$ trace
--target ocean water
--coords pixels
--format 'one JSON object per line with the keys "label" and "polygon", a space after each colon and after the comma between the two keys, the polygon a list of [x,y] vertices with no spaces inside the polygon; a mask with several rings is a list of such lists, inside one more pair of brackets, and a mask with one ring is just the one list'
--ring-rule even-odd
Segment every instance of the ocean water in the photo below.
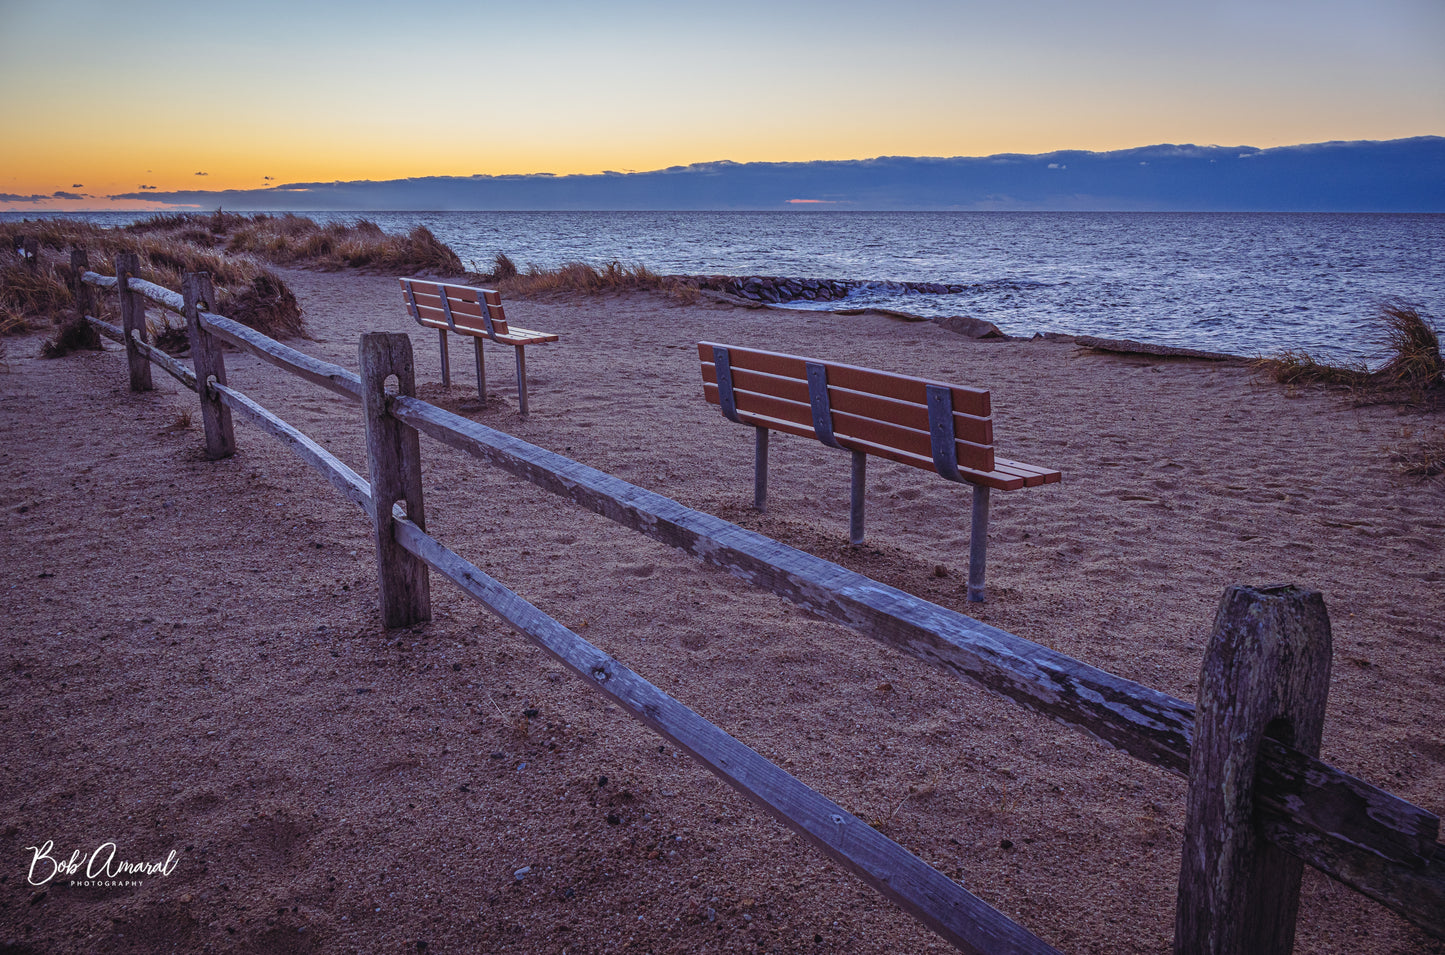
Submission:
{"label": "ocean water", "polygon": [[[488,272],[497,253],[505,253],[520,266],[552,267],[571,261],[645,266],[657,273],[783,276],[877,282],[843,302],[796,303],[796,308],[884,307],[930,317],[963,314],[989,320],[1011,335],[1058,332],[1125,338],[1253,356],[1301,349],[1330,362],[1380,359],[1373,318],[1386,300],[1404,300],[1438,319],[1445,318],[1445,215],[1162,213],[881,213],[811,212],[542,212],[313,213],[317,220],[369,218],[388,231],[406,231],[421,223],[458,252],[466,265]],[[926,294],[885,287],[890,281],[967,285],[963,293]],[[86,218],[121,223],[135,217],[109,213]]]}

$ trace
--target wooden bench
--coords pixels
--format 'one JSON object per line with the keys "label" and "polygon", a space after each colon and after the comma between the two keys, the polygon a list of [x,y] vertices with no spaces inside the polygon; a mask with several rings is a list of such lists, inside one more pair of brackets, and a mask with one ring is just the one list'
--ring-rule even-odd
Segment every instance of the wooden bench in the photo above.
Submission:
{"label": "wooden bench", "polygon": [[525,346],[558,341],[559,335],[510,326],[507,321],[499,293],[492,290],[414,279],[402,278],[400,282],[409,312],[418,325],[439,329],[443,387],[450,388],[450,376],[447,331],[473,337],[480,402],[485,406],[487,398],[483,341],[487,340],[515,348],[520,415],[528,415]]}
{"label": "wooden bench", "polygon": [[768,435],[774,430],[812,438],[852,453],[851,543],[862,544],[867,455],[872,455],[935,472],[950,480],[974,486],[967,593],[970,601],[983,601],[990,490],[1011,490],[1061,481],[1061,472],[995,457],[989,392],[853,366],[821,362],[796,356],[704,342],[698,344],[706,401],[718,405],[727,419],[756,428],[755,508],[766,511]]}

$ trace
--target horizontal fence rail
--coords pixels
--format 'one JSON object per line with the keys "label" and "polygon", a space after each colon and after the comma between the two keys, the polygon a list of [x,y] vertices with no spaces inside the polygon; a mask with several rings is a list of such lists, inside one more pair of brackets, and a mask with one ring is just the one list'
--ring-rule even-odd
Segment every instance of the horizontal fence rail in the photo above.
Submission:
{"label": "horizontal fence rail", "polygon": [[[404,394],[385,398],[386,413],[414,429],[785,598],[823,619],[836,621],[1169,772],[1188,777],[1196,707],[860,575]],[[1260,830],[1270,842],[1395,911],[1432,934],[1445,939],[1445,849],[1439,844],[1439,817],[1268,737],[1260,742],[1255,810]],[[201,311],[197,322],[207,333],[342,396],[362,401],[364,382],[356,373],[290,348],[232,320]],[[226,405],[286,444],[375,519],[368,483],[290,425],[224,384],[209,379],[207,385]],[[520,599],[427,536],[396,507],[393,527],[400,545],[486,605],[508,608]],[[859,862],[839,859],[893,900],[942,934],[949,921],[895,896],[893,882],[876,883]],[[182,309],[182,296],[131,277],[128,286],[162,307]],[[668,736],[781,819],[778,808],[721,771],[684,741]],[[604,693],[610,679],[579,669],[544,642],[543,647]],[[493,607],[508,623],[534,640],[530,613],[546,616],[529,605],[516,622]],[[787,823],[832,856],[838,845],[784,817]],[[182,370],[170,372],[194,391],[200,388],[179,363],[146,345],[145,357],[163,356]],[[90,318],[105,335],[143,345],[138,336]],[[644,704],[633,715],[663,735],[655,713]],[[99,287],[117,286],[118,280],[87,271],[82,280]],[[660,695],[660,691],[612,660],[601,673],[626,673]],[[578,661],[602,652],[583,642]]]}

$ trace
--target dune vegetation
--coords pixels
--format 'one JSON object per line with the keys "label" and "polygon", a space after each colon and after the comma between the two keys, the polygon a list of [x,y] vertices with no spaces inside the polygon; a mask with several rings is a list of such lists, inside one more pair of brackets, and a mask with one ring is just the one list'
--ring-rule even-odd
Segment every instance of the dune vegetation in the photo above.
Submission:
{"label": "dune vegetation", "polygon": [[1375,342],[1388,357],[1384,363],[1372,371],[1363,362],[1347,365],[1333,365],[1318,361],[1305,351],[1287,351],[1277,356],[1260,360],[1255,367],[1274,381],[1288,385],[1319,384],[1343,390],[1354,401],[1361,404],[1392,403],[1429,407],[1445,405],[1445,361],[1441,354],[1439,338],[1428,317],[1407,302],[1391,301],[1383,304],[1375,317]]}

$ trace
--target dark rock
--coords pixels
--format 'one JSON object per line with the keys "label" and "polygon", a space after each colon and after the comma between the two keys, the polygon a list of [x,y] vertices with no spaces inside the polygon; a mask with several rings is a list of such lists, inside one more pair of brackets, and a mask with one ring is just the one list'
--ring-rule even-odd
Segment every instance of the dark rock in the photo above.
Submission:
{"label": "dark rock", "polygon": [[1005,340],[1009,337],[992,323],[969,316],[951,316],[933,319],[934,323],[945,329],[974,339],[985,340]]}

